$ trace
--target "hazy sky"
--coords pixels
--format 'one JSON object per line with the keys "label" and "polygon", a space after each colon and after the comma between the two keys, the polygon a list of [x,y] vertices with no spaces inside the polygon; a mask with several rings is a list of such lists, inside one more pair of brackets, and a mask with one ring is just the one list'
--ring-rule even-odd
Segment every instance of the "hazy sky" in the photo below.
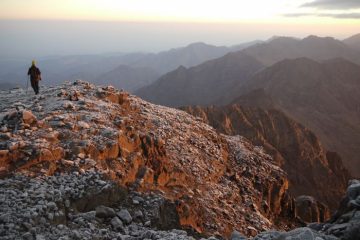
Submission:
{"label": "hazy sky", "polygon": [[124,52],[137,51],[157,51],[188,44],[197,41],[202,41],[218,45],[230,45],[256,39],[265,39],[275,35],[289,35],[300,37],[312,34],[342,38],[360,32],[360,0],[225,0],[51,0],[0,0],[0,51],[1,57],[41,56],[59,54],[76,54],[95,53],[119,51]]}

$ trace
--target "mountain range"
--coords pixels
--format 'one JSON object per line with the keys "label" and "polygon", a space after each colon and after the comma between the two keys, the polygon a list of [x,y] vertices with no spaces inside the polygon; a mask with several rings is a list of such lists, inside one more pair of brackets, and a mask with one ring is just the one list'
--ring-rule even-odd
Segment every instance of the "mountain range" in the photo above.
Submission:
{"label": "mountain range", "polygon": [[[44,84],[52,85],[77,79],[84,79],[95,83],[110,84],[131,91],[144,86],[156,80],[159,76],[175,69],[180,66],[190,67],[211,59],[220,57],[229,52],[239,50],[260,42],[259,40],[230,47],[219,47],[199,42],[190,44],[188,46],[169,50],[158,53],[119,53],[92,55],[55,56],[39,59],[38,64],[43,74]],[[15,85],[25,86],[27,78],[26,73],[30,63],[12,60],[2,60],[0,63],[0,83],[11,83],[11,85],[2,85],[3,89],[17,86]],[[149,74],[148,78],[145,76]]]}
{"label": "mountain range", "polygon": [[360,53],[343,42],[328,37],[324,38],[310,36],[303,39],[298,39],[283,37],[276,37],[269,41],[251,46],[243,50],[228,54],[220,58],[209,61],[194,67],[188,68],[181,67],[176,70],[166,74],[154,83],[135,92],[138,95],[152,102],[168,106],[178,107],[189,105],[226,105],[230,103],[240,103],[267,109],[272,108],[279,109],[314,132],[320,139],[327,150],[337,152],[343,157],[345,166],[356,176],[360,175],[359,160],[360,148],[359,113],[360,69],[359,65]]}
{"label": "mountain range", "polygon": [[269,66],[285,59],[291,59],[304,57],[319,61],[340,57],[352,61],[356,63],[360,63],[360,52],[355,51],[344,42],[335,39],[331,37],[319,37],[312,35],[303,39],[299,39],[288,37],[277,37],[261,44],[257,44],[244,49],[244,53],[248,54],[267,66]]}
{"label": "mountain range", "polygon": [[266,42],[256,44],[240,51],[229,54],[217,59],[203,63],[197,66],[190,68],[179,68],[164,75],[151,85],[145,87],[136,91],[136,94],[152,102],[169,106],[201,105],[214,104],[226,104],[231,102],[231,100],[239,96],[237,89],[247,81],[251,81],[251,77],[260,70],[285,59],[292,59],[305,57],[319,61],[340,57],[360,63],[360,52],[355,51],[350,47],[338,40],[331,38],[322,38],[314,36],[310,36],[301,40],[287,37],[276,37]]}

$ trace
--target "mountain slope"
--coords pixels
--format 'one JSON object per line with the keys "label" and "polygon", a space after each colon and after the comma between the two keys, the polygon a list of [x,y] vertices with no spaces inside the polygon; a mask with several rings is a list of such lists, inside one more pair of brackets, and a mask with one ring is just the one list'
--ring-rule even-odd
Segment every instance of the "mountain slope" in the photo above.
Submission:
{"label": "mountain slope", "polygon": [[301,40],[288,37],[278,37],[264,43],[251,46],[243,50],[246,54],[253,57],[265,65],[269,66],[285,59],[291,59],[303,57],[309,58],[315,60],[326,60],[340,57],[356,63],[360,63],[360,52],[355,51],[344,43],[331,37],[324,37],[310,36]]}
{"label": "mountain slope", "polygon": [[232,95],[231,92],[252,77],[254,73],[260,70],[264,66],[253,58],[240,52],[235,53],[230,53],[221,58],[209,61],[192,68],[179,67],[178,69],[163,76],[151,85],[137,91],[136,94],[145,99],[155,103],[170,106],[181,106],[199,104],[197,105],[216,104],[220,104],[230,100]]}
{"label": "mountain slope", "polygon": [[305,58],[291,60],[285,60],[274,65],[259,73],[241,89],[239,89],[239,96],[256,89],[262,89],[275,102],[277,107],[316,133],[328,150],[339,152],[343,158],[345,166],[355,175],[360,175],[360,170],[359,157],[360,151],[360,113],[359,109],[360,103],[359,95],[360,89],[360,66],[343,59],[337,59],[331,60],[321,63]]}
{"label": "mountain slope", "polygon": [[355,35],[343,40],[344,43],[353,48],[359,51],[360,51],[360,34],[357,34]]}
{"label": "mountain slope", "polygon": [[263,146],[286,172],[290,182],[289,189],[293,196],[310,195],[321,201],[329,206],[334,210],[344,194],[349,178],[349,174],[344,168],[340,159],[334,153],[326,152],[317,138],[312,132],[288,117],[280,111],[276,110],[264,110],[260,108],[245,107],[235,104],[222,107],[185,107],[184,110],[195,116],[201,117],[206,122],[224,134],[233,135],[241,135],[251,140],[253,144]]}

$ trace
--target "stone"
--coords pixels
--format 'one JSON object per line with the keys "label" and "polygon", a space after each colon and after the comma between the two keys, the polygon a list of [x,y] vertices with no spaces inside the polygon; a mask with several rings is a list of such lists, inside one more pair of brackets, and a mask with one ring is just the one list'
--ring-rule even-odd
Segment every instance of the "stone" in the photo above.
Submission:
{"label": "stone", "polygon": [[22,239],[27,240],[33,240],[34,239],[33,235],[29,232],[27,232],[22,235]]}
{"label": "stone", "polygon": [[83,121],[80,121],[77,123],[80,128],[85,129],[89,129],[90,127],[91,126],[87,123]]}
{"label": "stone", "polygon": [[47,206],[50,210],[54,210],[57,206],[55,202],[49,202],[48,204],[47,202]]}
{"label": "stone", "polygon": [[72,237],[75,239],[80,239],[78,240],[82,239],[82,237],[80,233],[78,232],[80,231],[74,230],[72,232]]}
{"label": "stone", "polygon": [[104,206],[100,206],[96,207],[96,217],[103,218],[107,218],[114,217],[116,214],[113,208],[108,207]]}
{"label": "stone", "polygon": [[117,217],[113,217],[111,220],[111,224],[114,229],[118,231],[123,230],[124,228],[123,222]]}
{"label": "stone", "polygon": [[348,223],[340,223],[342,224],[338,224],[334,225],[327,230],[329,232],[334,232],[339,230],[343,230],[349,227],[351,225]]}
{"label": "stone", "polygon": [[36,240],[46,240],[45,236],[38,234],[40,235],[36,235]]}
{"label": "stone", "polygon": [[0,163],[3,163],[7,161],[9,157],[9,150],[0,150]]}
{"label": "stone", "polygon": [[144,216],[142,211],[140,210],[138,210],[134,212],[134,219],[137,219],[142,220],[143,216]]}
{"label": "stone", "polygon": [[68,208],[69,208],[71,204],[69,200],[67,200],[69,199],[65,200],[65,207]]}
{"label": "stone", "polygon": [[320,231],[324,226],[324,224],[322,223],[311,223],[306,226],[316,231]]}
{"label": "stone", "polygon": [[0,140],[6,141],[11,139],[11,137],[7,134],[1,133],[0,136]]}
{"label": "stone", "polygon": [[132,222],[132,218],[129,212],[127,211],[129,210],[123,209],[121,211],[117,212],[117,215],[124,223],[129,224]]}
{"label": "stone", "polygon": [[235,230],[234,230],[231,235],[230,238],[230,240],[246,240],[247,238],[245,237],[239,232]]}
{"label": "stone", "polygon": [[64,109],[73,110],[75,109],[75,106],[72,102],[68,101],[66,103],[65,101],[63,105]]}
{"label": "stone", "polygon": [[347,192],[347,196],[348,196],[350,200],[356,199],[358,195],[359,197],[360,195],[360,182],[357,182],[353,181],[351,185],[348,187]]}
{"label": "stone", "polygon": [[157,233],[153,230],[149,230],[145,232],[141,235],[141,239],[156,239]]}
{"label": "stone", "polygon": [[41,149],[40,154],[40,161],[50,161],[54,160],[54,158],[52,152],[48,149]]}
{"label": "stone", "polygon": [[134,198],[133,196],[133,201],[137,201],[138,203],[142,203],[144,200],[142,197],[136,196]]}
{"label": "stone", "polygon": [[84,218],[86,220],[91,221],[95,219],[96,217],[96,211],[90,211],[88,212],[82,213],[77,216]]}
{"label": "stone", "polygon": [[32,124],[36,122],[37,120],[37,119],[34,114],[31,111],[25,110],[23,111],[22,112],[22,119],[25,124]]}

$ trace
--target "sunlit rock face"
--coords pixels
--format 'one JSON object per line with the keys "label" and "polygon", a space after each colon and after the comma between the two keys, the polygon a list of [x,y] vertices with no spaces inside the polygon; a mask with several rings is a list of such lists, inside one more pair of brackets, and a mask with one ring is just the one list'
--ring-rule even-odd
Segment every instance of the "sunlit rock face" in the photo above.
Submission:
{"label": "sunlit rock face", "polygon": [[[316,198],[315,203],[319,201],[326,205],[334,212],[346,189],[350,175],[343,165],[341,159],[337,153],[327,151],[313,132],[289,117],[281,111],[273,109],[265,110],[258,107],[249,107],[235,104],[224,107],[185,107],[184,110],[202,119],[224,134],[235,135],[239,134],[249,139],[255,145],[263,146],[266,151],[270,154],[277,163],[287,174],[290,183],[289,190],[294,197],[298,197],[304,195],[309,195]],[[317,217],[314,216],[313,221],[322,221],[328,219],[330,215],[327,208],[320,203],[315,205],[319,207]],[[310,217],[305,217],[308,223]],[[305,214],[312,215],[310,207],[310,212]]]}

